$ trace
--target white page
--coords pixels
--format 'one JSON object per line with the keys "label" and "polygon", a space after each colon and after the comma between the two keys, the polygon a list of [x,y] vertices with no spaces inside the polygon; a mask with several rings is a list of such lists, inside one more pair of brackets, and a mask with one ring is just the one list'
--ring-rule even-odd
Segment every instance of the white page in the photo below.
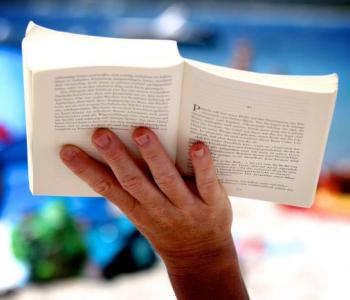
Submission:
{"label": "white page", "polygon": [[136,148],[131,138],[132,132],[136,126],[145,126],[153,128],[171,156],[175,161],[183,64],[167,68],[151,69],[119,67],[96,67],[80,68],[42,72],[34,74],[33,81],[33,124],[32,133],[33,177],[32,190],[34,194],[69,196],[98,196],[95,192],[66,168],[59,158],[59,151],[63,144],[75,144],[97,159],[101,159],[91,144],[91,136],[95,128],[102,127],[107,127],[115,131],[132,152],[136,155]]}
{"label": "white page", "polygon": [[[198,140],[205,142],[213,153],[218,175],[229,195],[248,198],[259,199],[300,206],[310,206],[313,200],[336,98],[336,84],[333,76],[329,77],[333,82],[327,92],[307,92],[250,83],[209,73],[190,63],[185,63],[182,101],[181,105],[177,163],[181,171],[186,174],[191,174],[191,166],[188,155],[188,146]],[[314,77],[310,80],[315,81]]]}
{"label": "white page", "polygon": [[95,66],[113,66],[146,67],[153,68],[166,67],[180,63],[183,60],[179,54],[176,41],[166,40],[128,39],[111,38],[109,37],[100,37],[62,32],[45,28],[30,22],[27,29],[26,36],[23,40],[22,45],[23,53],[26,53],[25,58],[25,65],[32,71],[38,71],[67,68]]}
{"label": "white page", "polygon": [[193,60],[186,59],[188,64],[211,74],[221,77],[254,84],[292,90],[296,90],[314,92],[332,93],[336,90],[338,83],[338,77],[335,73],[327,75],[308,76],[302,75],[284,75],[260,73],[236,69],[214,65]]}

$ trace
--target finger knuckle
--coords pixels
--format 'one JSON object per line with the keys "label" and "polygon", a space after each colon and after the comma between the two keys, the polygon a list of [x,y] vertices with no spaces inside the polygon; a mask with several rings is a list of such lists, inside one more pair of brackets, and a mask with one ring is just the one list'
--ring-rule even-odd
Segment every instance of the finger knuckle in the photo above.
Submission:
{"label": "finger knuckle", "polygon": [[113,188],[113,183],[109,180],[105,178],[103,178],[93,183],[93,188],[97,193],[102,195],[105,196],[110,196],[112,192]]}
{"label": "finger knuckle", "polygon": [[175,185],[175,183],[178,178],[177,174],[174,171],[173,173],[165,174],[163,174],[159,176],[154,178],[155,180],[155,181],[160,188],[166,188],[166,189],[171,187]]}
{"label": "finger knuckle", "polygon": [[157,225],[158,228],[162,228],[163,230],[167,228],[175,228],[171,225],[173,225],[173,221],[169,216],[168,212],[165,209],[158,205],[152,209],[150,207],[149,210],[151,213],[152,222]]}
{"label": "finger knuckle", "polygon": [[73,169],[74,173],[79,177],[83,177],[86,171],[86,168],[81,166],[80,167]]}
{"label": "finger knuckle", "polygon": [[145,153],[144,152],[144,157],[146,161],[154,161],[158,159],[159,157],[159,151],[156,150],[158,149],[154,149],[150,150]]}
{"label": "finger knuckle", "polygon": [[212,172],[212,165],[210,164],[205,164],[205,166],[202,166],[199,170],[200,172],[204,174],[208,174]]}
{"label": "finger knuckle", "polygon": [[133,201],[129,201],[127,202],[128,204],[125,209],[125,214],[127,214],[129,216],[133,215],[133,213],[134,215],[138,206],[137,207],[137,203],[135,199],[131,200]]}
{"label": "finger knuckle", "polygon": [[118,165],[123,164],[125,163],[127,158],[124,152],[125,151],[118,150],[116,151],[114,151],[107,154],[108,156],[108,160],[113,164]]}
{"label": "finger knuckle", "polygon": [[138,177],[140,176],[132,175],[127,175],[120,179],[120,183],[123,188],[128,191],[133,192],[139,192],[142,188],[142,178]]}
{"label": "finger knuckle", "polygon": [[202,191],[211,191],[218,186],[218,182],[217,178],[208,178],[204,180],[202,180],[199,184],[199,186]]}

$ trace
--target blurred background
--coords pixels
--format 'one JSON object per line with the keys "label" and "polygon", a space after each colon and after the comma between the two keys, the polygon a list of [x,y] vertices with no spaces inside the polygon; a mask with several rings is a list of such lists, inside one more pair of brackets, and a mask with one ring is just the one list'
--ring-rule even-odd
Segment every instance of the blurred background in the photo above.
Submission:
{"label": "blurred background", "polygon": [[54,29],[78,33],[116,37],[159,38],[178,40],[181,54],[185,57],[215,64],[268,73],[307,75],[339,73],[339,93],[314,207],[310,209],[299,209],[258,201],[232,198],[235,219],[233,231],[245,280],[252,299],[323,299],[350,299],[350,293],[350,158],[349,118],[350,112],[350,0],[326,0],[216,1],[208,0],[179,3],[170,1],[104,0],[57,1],[39,0],[17,1],[0,1],[0,298],[13,299],[174,299],[165,269],[146,240],[139,234],[128,220],[102,198],[66,198],[32,197],[28,189],[22,71],[20,44],[29,20]]}

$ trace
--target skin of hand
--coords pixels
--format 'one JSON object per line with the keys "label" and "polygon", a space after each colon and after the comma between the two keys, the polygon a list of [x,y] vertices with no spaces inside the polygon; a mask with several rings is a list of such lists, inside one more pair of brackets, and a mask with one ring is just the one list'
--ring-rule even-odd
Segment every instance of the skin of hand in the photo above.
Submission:
{"label": "skin of hand", "polygon": [[[147,128],[136,128],[132,137],[148,169],[142,168],[115,133],[107,129],[97,129],[92,136],[92,142],[105,162],[104,164],[96,160],[74,145],[63,145],[60,154],[62,161],[95,191],[117,205],[136,226],[140,232],[146,236],[163,259],[178,299],[209,299],[214,291],[217,299],[244,299],[248,298],[240,273],[238,262],[231,233],[232,211],[228,197],[218,180],[213,162],[208,149],[203,143],[197,143],[192,146],[189,152],[196,178],[186,181],[180,174],[153,131]],[[221,298],[218,289],[227,289]]]}

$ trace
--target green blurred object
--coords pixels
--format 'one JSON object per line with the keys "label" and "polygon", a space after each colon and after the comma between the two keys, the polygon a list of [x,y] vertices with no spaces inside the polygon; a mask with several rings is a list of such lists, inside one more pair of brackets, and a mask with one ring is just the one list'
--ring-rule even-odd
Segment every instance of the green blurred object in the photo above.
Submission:
{"label": "green blurred object", "polygon": [[65,205],[60,201],[55,201],[45,205],[39,213],[24,217],[15,228],[12,235],[12,245],[15,256],[19,259],[28,264],[31,271],[31,280],[35,282],[42,282],[49,281],[60,278],[64,278],[78,275],[82,270],[86,260],[86,251],[83,239],[74,221],[69,215]]}

